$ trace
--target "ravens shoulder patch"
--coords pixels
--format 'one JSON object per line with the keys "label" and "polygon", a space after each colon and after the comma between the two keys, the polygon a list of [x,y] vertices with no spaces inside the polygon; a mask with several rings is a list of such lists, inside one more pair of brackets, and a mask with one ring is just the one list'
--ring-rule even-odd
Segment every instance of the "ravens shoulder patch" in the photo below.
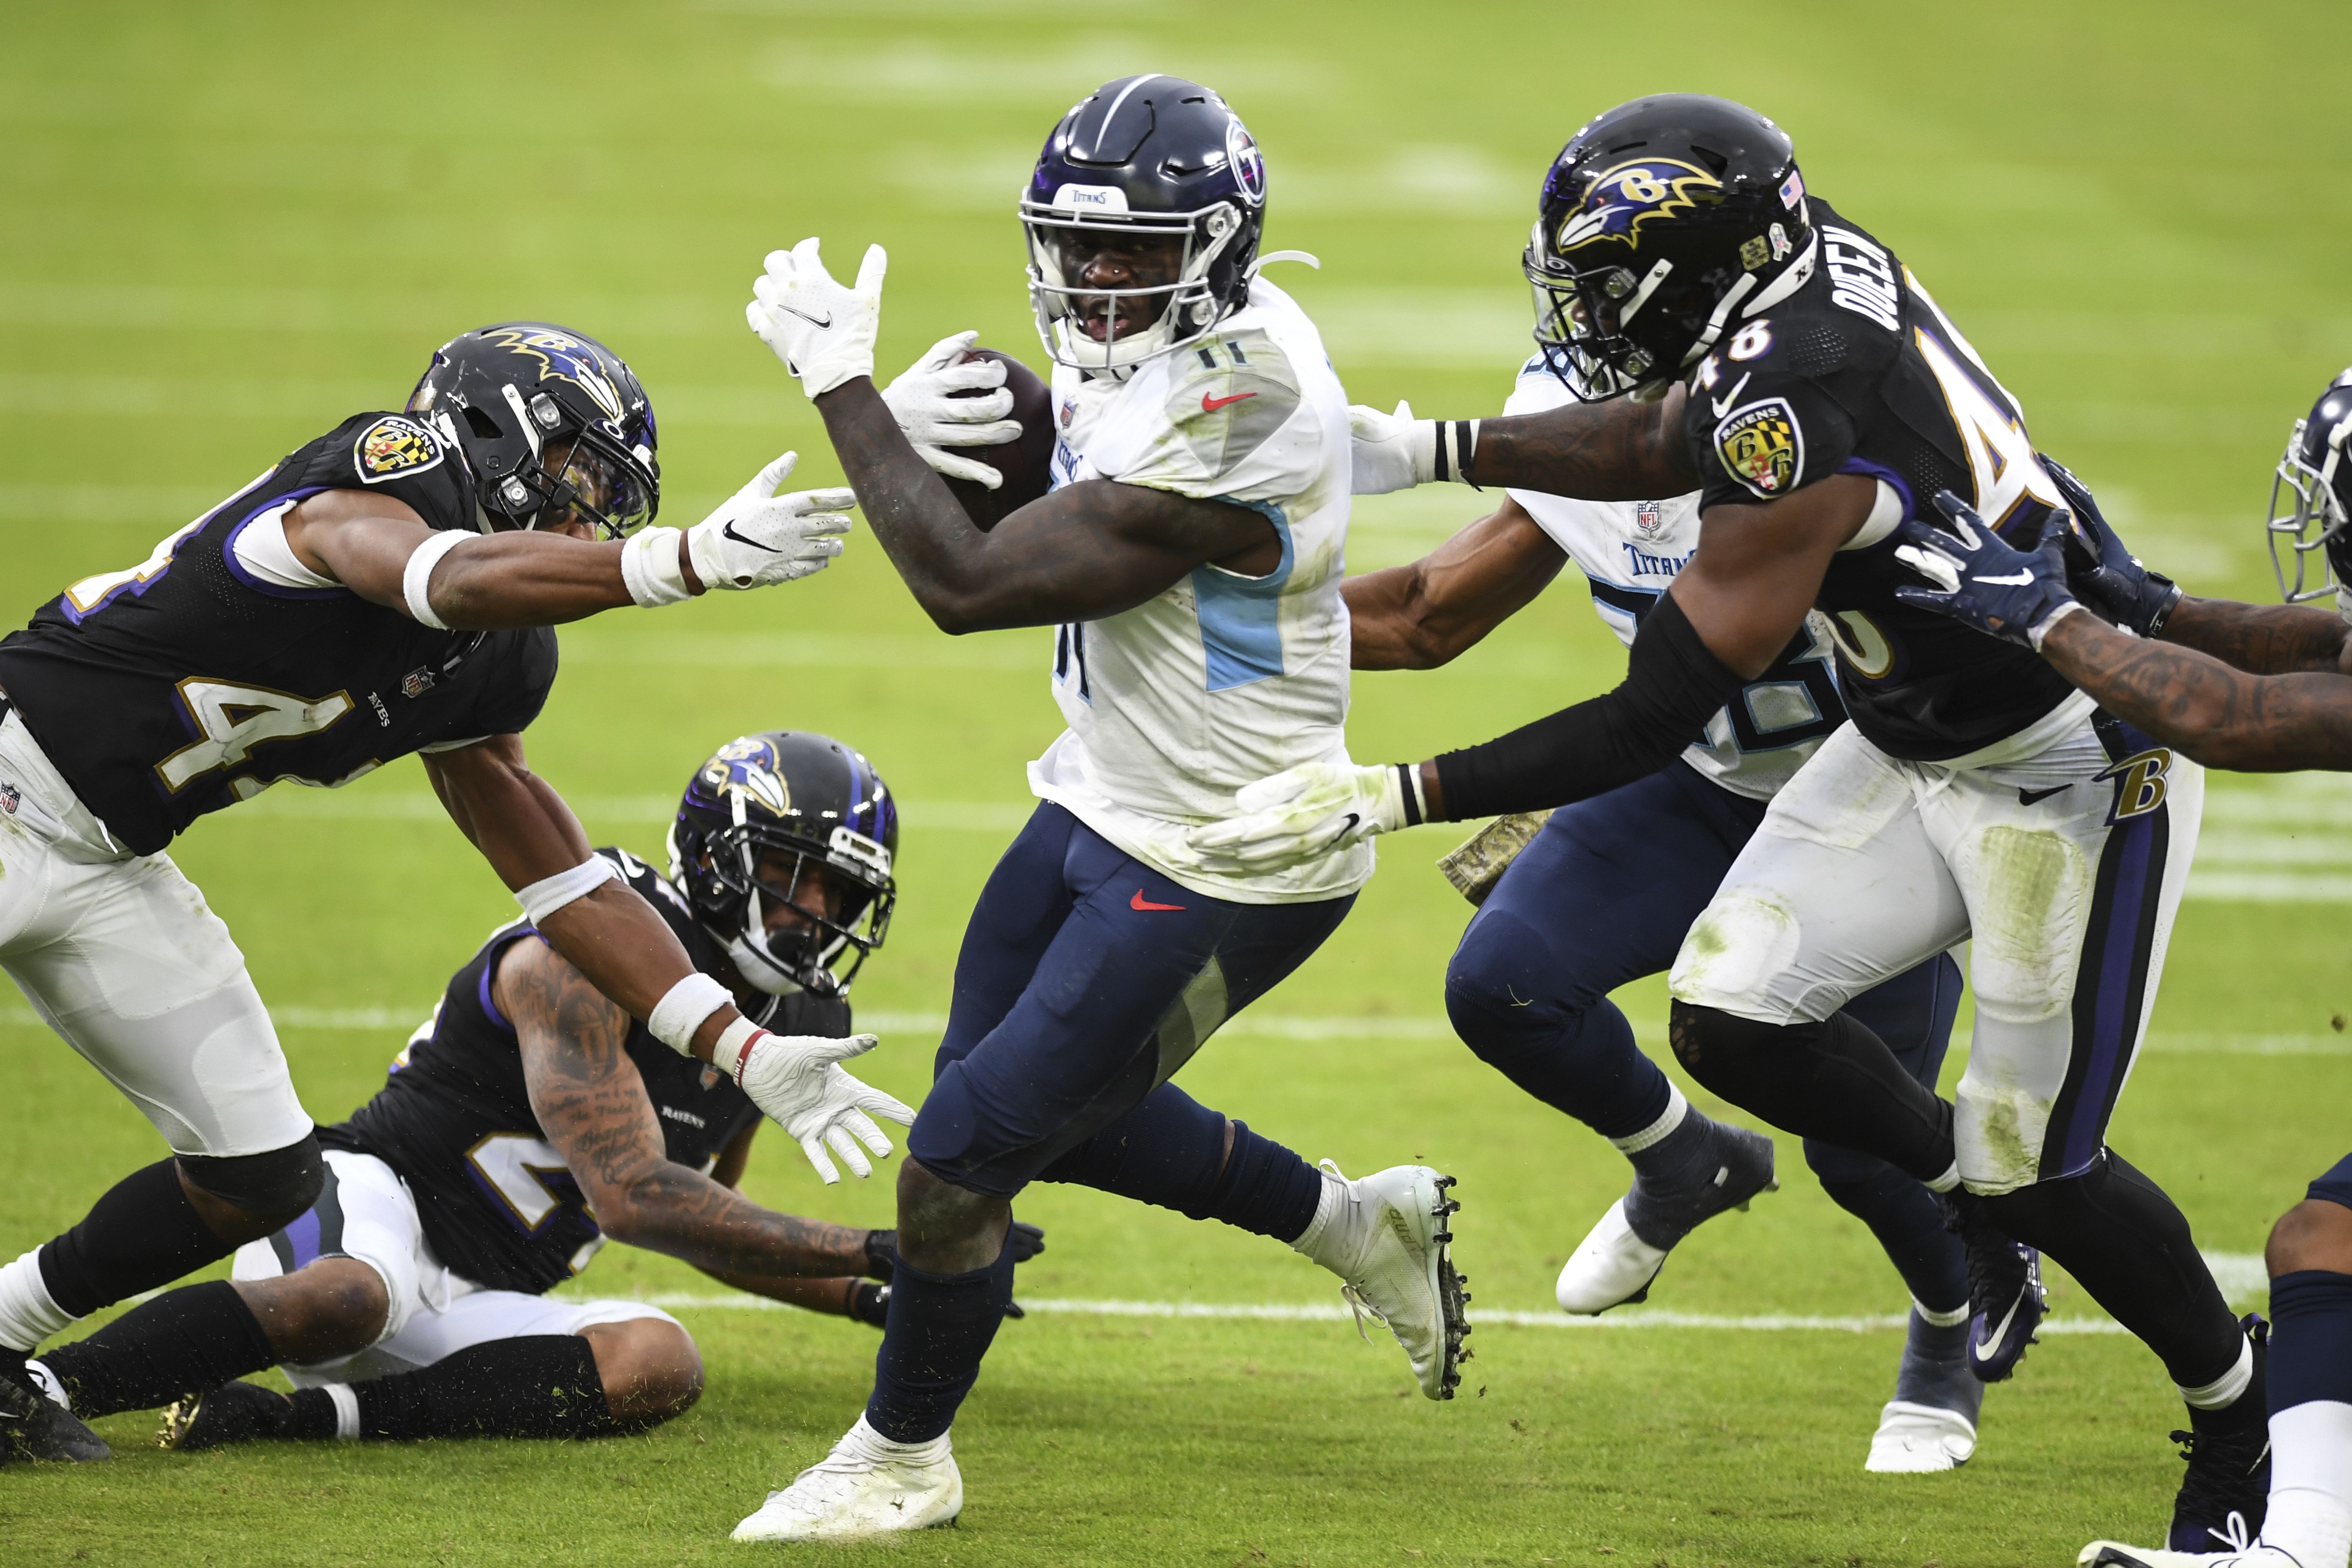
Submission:
{"label": "ravens shoulder patch", "polygon": [[386,416],[375,421],[361,433],[354,443],[353,460],[358,478],[364,483],[373,483],[429,469],[442,461],[443,454],[439,440],[424,426],[402,416]]}
{"label": "ravens shoulder patch", "polygon": [[1761,499],[1771,500],[1786,494],[1797,485],[1804,467],[1803,437],[1794,409],[1786,398],[1775,396],[1742,407],[1719,422],[1713,435],[1716,451],[1725,469],[1737,481]]}

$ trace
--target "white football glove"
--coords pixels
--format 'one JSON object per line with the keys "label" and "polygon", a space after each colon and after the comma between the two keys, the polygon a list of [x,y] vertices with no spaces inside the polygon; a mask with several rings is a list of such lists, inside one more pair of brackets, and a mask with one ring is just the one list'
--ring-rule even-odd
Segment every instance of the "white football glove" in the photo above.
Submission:
{"label": "white football glove", "polygon": [[878,1157],[890,1155],[894,1146],[871,1118],[876,1115],[910,1126],[916,1112],[898,1100],[850,1076],[839,1063],[875,1048],[878,1037],[867,1033],[842,1038],[775,1035],[763,1030],[751,1033],[732,1062],[721,1063],[757,1107],[797,1141],[823,1182],[835,1185],[841,1176],[826,1152],[828,1145],[860,1179],[870,1176],[872,1167],[858,1142]]}
{"label": "white football glove", "polygon": [[1440,421],[1414,419],[1408,402],[1401,400],[1393,413],[1385,414],[1367,405],[1350,405],[1352,492],[1360,495],[1389,493],[1439,480],[1468,483],[1462,471],[1475,455],[1478,420]]}
{"label": "white football glove", "polygon": [[1317,859],[1378,833],[1394,831],[1426,819],[1416,765],[1361,765],[1318,763],[1297,766],[1244,787],[1236,795],[1237,816],[1188,831],[1184,842],[1205,868],[1248,873],[1269,873]]}
{"label": "white football glove", "polygon": [[843,488],[775,494],[776,488],[796,466],[797,453],[787,452],[765,467],[751,481],[685,534],[688,558],[706,590],[746,589],[793,580],[820,571],[843,552],[851,521],[845,513],[857,503],[854,491]]}
{"label": "white football glove", "polygon": [[818,239],[812,236],[790,250],[773,251],[766,258],[766,272],[754,282],[754,300],[747,305],[747,322],[802,383],[812,400],[856,377],[872,375],[887,255],[879,245],[868,246],[854,285],[846,288],[830,277],[820,258]]}
{"label": "white football glove", "polygon": [[[984,359],[958,363],[977,339],[977,331],[967,331],[941,340],[884,389],[881,396],[915,450],[932,469],[945,476],[976,482],[992,490],[1001,488],[1003,475],[995,468],[950,451],[949,447],[997,446],[1017,440],[1024,431],[1018,421],[1007,418],[1013,405],[1013,394],[1004,387],[1007,373],[1003,362]],[[980,388],[983,395],[952,395]]]}

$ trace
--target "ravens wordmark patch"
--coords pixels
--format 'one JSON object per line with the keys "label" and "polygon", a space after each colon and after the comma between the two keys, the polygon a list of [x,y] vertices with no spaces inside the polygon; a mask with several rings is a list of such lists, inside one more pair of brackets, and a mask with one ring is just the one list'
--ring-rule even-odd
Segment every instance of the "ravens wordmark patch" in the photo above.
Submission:
{"label": "ravens wordmark patch", "polygon": [[1717,424],[1714,441],[1721,462],[1729,475],[1754,493],[1767,500],[1786,494],[1795,486],[1803,468],[1802,436],[1793,410],[1786,398],[1773,397],[1741,409]]}
{"label": "ravens wordmark patch", "polygon": [[441,445],[424,426],[400,416],[387,416],[374,422],[359,436],[354,447],[354,461],[358,477],[367,484],[431,468],[442,460]]}

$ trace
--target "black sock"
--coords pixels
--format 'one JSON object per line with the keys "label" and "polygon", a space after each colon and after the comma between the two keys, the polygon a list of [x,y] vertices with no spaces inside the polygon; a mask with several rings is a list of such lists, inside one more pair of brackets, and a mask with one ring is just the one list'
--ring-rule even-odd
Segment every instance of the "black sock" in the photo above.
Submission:
{"label": "black sock", "polygon": [[1670,1037],[1678,1060],[1707,1089],[1786,1131],[1873,1154],[1923,1181],[1937,1180],[1951,1171],[1955,1156],[1952,1108],[1911,1076],[1884,1042],[1868,1027],[1843,1011],[1820,1023],[1769,1025],[1676,1000],[1670,1005]]}
{"label": "black sock", "polygon": [[944,1434],[977,1378],[980,1366],[1012,1300],[1013,1257],[1009,1244],[989,1268],[955,1275],[929,1274],[900,1260],[894,1276],[882,1346],[877,1352],[876,1382],[866,1415],[868,1425],[887,1441],[922,1443]]}
{"label": "black sock", "polygon": [[2177,1385],[2199,1387],[2227,1375],[2243,1352],[2246,1338],[2196,1247],[2183,1215],[2155,1184],[2109,1150],[2083,1175],[2042,1183],[1981,1200],[1993,1222],[2015,1240],[2038,1248],[2063,1265],[2098,1303],[2158,1355]]}
{"label": "black sock", "polygon": [[140,1292],[162,1287],[231,1253],[236,1247],[215,1236],[185,1197],[174,1161],[167,1159],[128,1175],[105,1194],[79,1225],[43,1246],[39,1254],[43,1280],[57,1306],[78,1318]]}
{"label": "black sock", "polygon": [[[533,1335],[487,1342],[467,1348],[421,1370],[351,1384],[359,1413],[359,1436],[365,1440],[392,1440],[458,1436],[594,1437],[622,1430],[609,1408],[589,1341],[576,1335]],[[323,1388],[298,1393],[287,1436],[302,1439],[337,1435],[332,1398]]]}
{"label": "black sock", "polygon": [[276,1358],[260,1325],[230,1282],[214,1281],[177,1289],[143,1304],[82,1341],[52,1350],[39,1358],[68,1391],[75,1413],[88,1420],[121,1411],[157,1408],[186,1394],[205,1391],[275,1363]]}

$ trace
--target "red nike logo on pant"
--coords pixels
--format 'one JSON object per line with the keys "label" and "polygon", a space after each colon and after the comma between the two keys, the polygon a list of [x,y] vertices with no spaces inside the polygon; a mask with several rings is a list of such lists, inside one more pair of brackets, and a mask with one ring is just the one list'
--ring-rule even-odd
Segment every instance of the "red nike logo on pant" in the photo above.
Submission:
{"label": "red nike logo on pant", "polygon": [[1186,906],[1155,902],[1146,900],[1139,888],[1134,893],[1130,901],[1130,908],[1139,911],[1167,910],[1182,910]]}
{"label": "red nike logo on pant", "polygon": [[1213,397],[1204,393],[1202,402],[1202,413],[1213,413],[1228,405],[1256,395],[1254,391],[1221,397]]}

